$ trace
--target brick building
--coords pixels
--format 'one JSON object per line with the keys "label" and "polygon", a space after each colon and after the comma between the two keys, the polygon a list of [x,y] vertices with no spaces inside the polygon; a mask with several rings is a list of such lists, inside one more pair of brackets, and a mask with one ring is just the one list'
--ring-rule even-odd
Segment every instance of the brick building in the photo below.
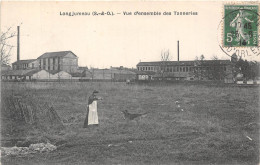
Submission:
{"label": "brick building", "polygon": [[49,52],[45,53],[37,58],[37,59],[39,63],[39,69],[50,70],[61,70],[70,73],[77,72],[78,68],[78,57],[71,51],[62,51],[58,52]]}
{"label": "brick building", "polygon": [[146,71],[153,72],[155,73],[152,79],[157,79],[162,80],[160,79],[175,80],[192,80],[196,79],[201,80],[223,80],[225,75],[228,70],[232,69],[230,60],[204,60],[202,61],[167,61],[145,62],[141,62],[137,64],[137,70],[140,71]]}
{"label": "brick building", "polygon": [[13,63],[12,62],[12,66],[13,70],[17,70],[32,69],[38,69],[39,65],[39,61],[38,63],[37,59],[29,59],[27,60],[20,60]]}

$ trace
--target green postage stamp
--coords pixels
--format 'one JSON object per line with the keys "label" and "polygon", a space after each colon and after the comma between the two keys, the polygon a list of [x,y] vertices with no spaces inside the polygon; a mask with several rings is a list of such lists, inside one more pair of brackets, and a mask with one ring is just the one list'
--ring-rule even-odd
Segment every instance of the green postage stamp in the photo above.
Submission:
{"label": "green postage stamp", "polygon": [[254,47],[258,46],[259,25],[259,6],[257,5],[224,5],[224,14],[223,43],[224,47]]}

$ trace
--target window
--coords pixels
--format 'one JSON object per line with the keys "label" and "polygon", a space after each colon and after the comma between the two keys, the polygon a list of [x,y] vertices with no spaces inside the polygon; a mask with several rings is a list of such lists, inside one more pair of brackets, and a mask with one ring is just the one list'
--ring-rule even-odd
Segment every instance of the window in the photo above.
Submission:
{"label": "window", "polygon": [[48,70],[50,70],[50,58],[48,58]]}
{"label": "window", "polygon": [[32,68],[34,68],[34,63],[32,63]]}
{"label": "window", "polygon": [[60,70],[60,57],[58,57],[58,70]]}
{"label": "window", "polygon": [[180,72],[182,72],[182,67],[180,67]]}

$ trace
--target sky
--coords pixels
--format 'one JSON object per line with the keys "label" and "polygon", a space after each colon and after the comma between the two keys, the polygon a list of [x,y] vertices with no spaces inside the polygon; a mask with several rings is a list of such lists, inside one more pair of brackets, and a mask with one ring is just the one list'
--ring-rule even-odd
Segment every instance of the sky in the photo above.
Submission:
{"label": "sky", "polygon": [[[219,31],[218,27],[222,18],[223,6],[223,2],[179,2],[181,1],[173,2],[79,2],[2,2],[1,9],[1,32],[5,31],[8,27],[12,27],[12,31],[16,31],[16,27],[20,25],[20,59],[35,59],[46,52],[63,51],[69,50],[75,53],[78,57],[79,65],[82,66],[105,68],[122,66],[127,67],[136,67],[137,62],[154,61],[159,61],[162,50],[169,50],[170,54],[171,60],[177,61],[177,41],[180,40],[180,60],[194,60],[196,56],[204,55],[206,59],[210,60],[214,55],[221,59],[230,59],[219,47]],[[113,16],[66,16],[60,14],[64,12],[90,12],[91,15],[93,11],[121,13]],[[150,12],[157,11],[163,13],[164,11],[171,12],[172,15],[151,16],[134,15],[135,11],[144,12]],[[185,12],[197,12],[199,15],[174,15],[174,11]],[[16,47],[12,50],[11,63],[16,61]],[[8,43],[16,46],[16,42],[16,38],[11,38]],[[132,12],[133,15],[123,15],[123,11]]]}

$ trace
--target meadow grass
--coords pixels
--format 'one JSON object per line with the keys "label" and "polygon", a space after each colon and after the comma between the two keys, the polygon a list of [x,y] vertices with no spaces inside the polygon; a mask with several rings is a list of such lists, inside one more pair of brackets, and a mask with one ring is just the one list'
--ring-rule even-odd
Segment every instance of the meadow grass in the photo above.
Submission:
{"label": "meadow grass", "polygon": [[[2,160],[2,164],[127,164],[249,164],[258,164],[259,158],[259,89],[224,86],[216,86],[193,84],[139,84],[129,85],[117,82],[64,82],[60,83],[48,82],[39,82],[35,83],[2,83],[2,96],[11,94],[31,98],[40,105],[46,102],[52,105],[63,121],[65,129],[57,131],[48,130],[44,131],[32,130],[26,135],[26,139],[38,137],[38,140],[46,139],[58,145],[58,150],[51,153],[45,153],[12,158],[6,156]],[[103,100],[98,103],[99,127],[83,129],[83,124],[86,113],[87,100],[93,90],[98,90]],[[127,110],[132,113],[148,113],[145,117],[129,122],[125,121],[120,111]],[[180,107],[176,106],[176,101],[180,102]]]}

